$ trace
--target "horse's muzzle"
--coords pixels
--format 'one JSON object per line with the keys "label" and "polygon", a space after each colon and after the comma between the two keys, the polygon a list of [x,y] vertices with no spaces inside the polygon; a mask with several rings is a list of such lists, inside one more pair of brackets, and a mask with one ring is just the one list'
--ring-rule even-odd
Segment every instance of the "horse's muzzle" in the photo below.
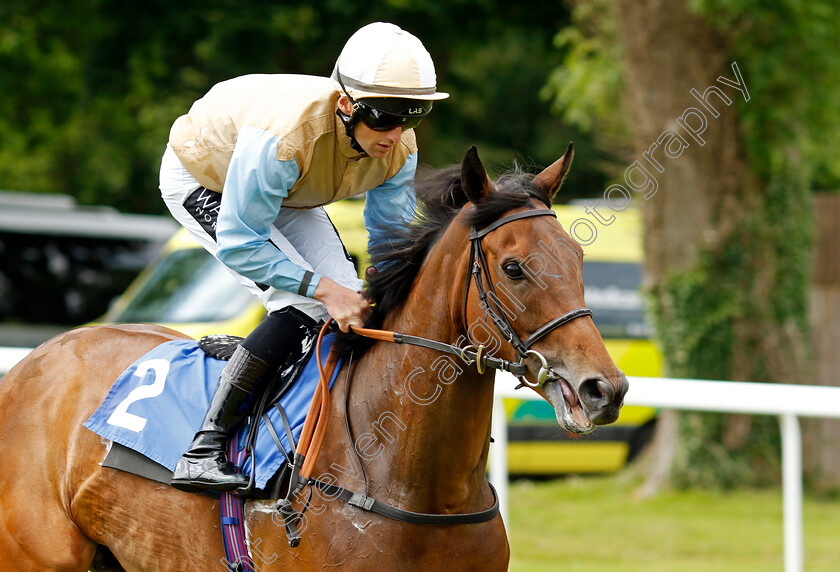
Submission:
{"label": "horse's muzzle", "polygon": [[617,421],[629,384],[623,373],[618,380],[617,386],[599,378],[590,378],[583,381],[578,388],[578,395],[590,421],[594,425],[605,425]]}
{"label": "horse's muzzle", "polygon": [[578,386],[577,391],[564,377],[556,377],[546,382],[542,388],[546,399],[553,405],[558,421],[565,429],[578,434],[590,433],[599,425],[605,425],[616,421],[628,387],[628,383],[624,375],[620,374],[615,383],[611,383],[600,377],[585,378]]}

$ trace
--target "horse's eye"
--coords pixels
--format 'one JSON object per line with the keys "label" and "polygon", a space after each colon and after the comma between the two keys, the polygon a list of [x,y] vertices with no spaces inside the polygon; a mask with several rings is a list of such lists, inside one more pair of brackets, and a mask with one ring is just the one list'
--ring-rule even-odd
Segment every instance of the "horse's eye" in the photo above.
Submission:
{"label": "horse's eye", "polygon": [[514,261],[510,261],[503,265],[503,269],[506,275],[513,280],[517,280],[524,279],[525,275],[521,267],[518,263]]}

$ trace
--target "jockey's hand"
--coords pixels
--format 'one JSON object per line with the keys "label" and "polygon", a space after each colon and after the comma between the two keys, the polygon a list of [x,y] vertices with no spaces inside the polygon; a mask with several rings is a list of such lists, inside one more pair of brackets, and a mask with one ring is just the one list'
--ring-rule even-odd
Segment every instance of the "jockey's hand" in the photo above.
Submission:
{"label": "jockey's hand", "polygon": [[341,332],[349,332],[349,326],[363,327],[371,311],[369,303],[360,293],[345,287],[326,277],[322,277],[312,297],[324,304],[329,314],[337,322]]}

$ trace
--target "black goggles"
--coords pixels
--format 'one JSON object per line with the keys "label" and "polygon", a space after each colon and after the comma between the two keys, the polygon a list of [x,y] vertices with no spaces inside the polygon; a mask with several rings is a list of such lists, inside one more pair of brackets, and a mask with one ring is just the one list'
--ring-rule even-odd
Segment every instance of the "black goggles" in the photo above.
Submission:
{"label": "black goggles", "polygon": [[354,114],[369,128],[376,131],[389,131],[399,126],[406,130],[416,128],[420,123],[423,117],[429,113],[432,107],[431,101],[410,100],[389,98],[373,98],[377,102],[375,107],[366,101],[360,100],[356,101],[354,107]]}

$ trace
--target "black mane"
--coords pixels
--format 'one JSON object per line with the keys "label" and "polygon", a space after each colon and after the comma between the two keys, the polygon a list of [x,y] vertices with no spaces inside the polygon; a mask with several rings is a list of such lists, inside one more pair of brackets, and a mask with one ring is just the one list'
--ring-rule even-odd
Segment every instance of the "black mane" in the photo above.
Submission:
{"label": "black mane", "polygon": [[[370,252],[372,265],[378,270],[372,275],[368,275],[365,295],[376,302],[365,327],[379,329],[388,314],[404,302],[421,266],[430,250],[465,204],[469,201],[461,185],[460,165],[440,170],[429,170],[418,173],[415,182],[417,206],[415,219],[402,225],[396,225],[389,240]],[[498,178],[495,189],[469,213],[466,223],[477,228],[485,227],[512,209],[529,205],[533,197],[550,206],[550,198],[531,183],[533,176],[516,169]],[[342,351],[353,349],[359,354],[372,344],[368,339],[353,335],[340,337]]]}

